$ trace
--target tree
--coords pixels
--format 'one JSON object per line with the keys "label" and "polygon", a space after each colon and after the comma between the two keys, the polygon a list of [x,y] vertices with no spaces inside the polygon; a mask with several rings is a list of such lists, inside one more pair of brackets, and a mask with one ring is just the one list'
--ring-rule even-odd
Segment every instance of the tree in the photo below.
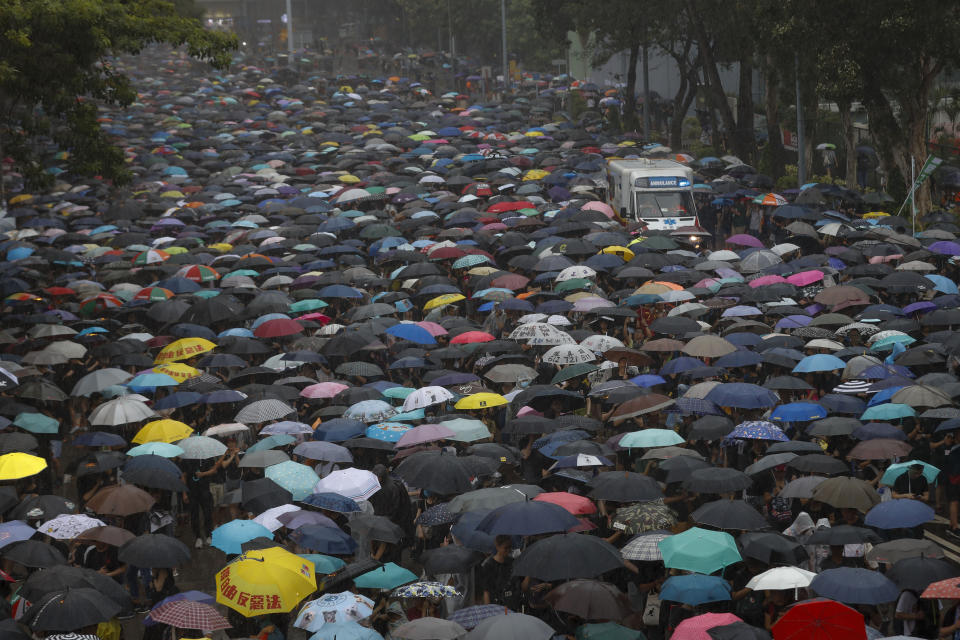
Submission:
{"label": "tree", "polygon": [[236,38],[228,34],[205,30],[197,17],[180,15],[174,3],[163,0],[3,0],[0,4],[0,112],[0,149],[33,184],[47,181],[37,151],[50,142],[70,152],[69,163],[71,171],[83,175],[97,174],[119,182],[126,180],[122,152],[108,141],[97,121],[97,103],[128,106],[137,96],[128,79],[111,64],[111,56],[138,53],[151,44],[162,43],[186,47],[191,56],[222,68],[228,66]]}

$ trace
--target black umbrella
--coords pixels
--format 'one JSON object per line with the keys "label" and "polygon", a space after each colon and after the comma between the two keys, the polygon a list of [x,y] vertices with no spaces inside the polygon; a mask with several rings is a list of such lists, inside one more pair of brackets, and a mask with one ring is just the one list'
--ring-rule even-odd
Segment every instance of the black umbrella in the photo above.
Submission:
{"label": "black umbrella", "polygon": [[[0,638],[7,640],[31,640],[31,636],[23,631],[17,622],[11,618],[8,617],[0,622]],[[7,615],[9,615],[9,604],[7,610]]]}
{"label": "black umbrella", "polygon": [[42,570],[33,572],[24,583],[19,594],[30,601],[35,602],[41,599],[46,594],[71,588],[92,588],[105,595],[125,610],[129,610],[132,606],[132,601],[127,591],[118,583],[110,577],[91,569],[66,565],[59,565]]}
{"label": "black umbrella", "polygon": [[120,561],[134,566],[148,568],[171,568],[176,567],[190,560],[190,549],[178,539],[162,534],[144,534],[126,543],[119,548],[118,557]]}
{"label": "black umbrella", "polygon": [[67,560],[59,550],[49,544],[35,540],[25,540],[11,545],[3,549],[2,554],[4,558],[30,568],[46,568],[58,565],[66,564]]}
{"label": "black umbrella", "polygon": [[59,515],[72,513],[76,512],[76,503],[59,496],[49,495],[41,495],[24,498],[9,514],[9,519],[32,520],[41,520],[46,521],[54,518]]}
{"label": "black umbrella", "polygon": [[874,543],[881,542],[880,536],[872,530],[867,528],[848,525],[837,525],[832,527],[816,530],[807,541],[807,544],[835,545],[854,544],[858,544],[867,542]]}
{"label": "black umbrella", "polygon": [[741,535],[738,539],[743,556],[753,558],[766,564],[775,565],[798,565],[809,557],[807,552],[803,545],[779,533],[773,532],[749,532]]}
{"label": "black umbrella", "polygon": [[397,544],[406,536],[403,529],[386,517],[377,515],[360,515],[358,514],[349,519],[348,525],[352,533],[365,536],[371,540]]}
{"label": "black umbrella", "polygon": [[468,466],[463,459],[443,451],[423,451],[412,454],[401,462],[396,469],[396,473],[409,485],[416,488],[425,489],[441,495],[449,495],[462,493],[472,488],[472,473]]}
{"label": "black umbrella", "polygon": [[517,576],[527,576],[548,582],[578,578],[591,578],[622,567],[623,561],[618,550],[606,541],[596,537],[568,533],[554,535],[536,542],[527,547],[514,562],[513,573]]}
{"label": "black umbrella", "polygon": [[262,478],[255,480],[243,482],[241,489],[241,504],[245,510],[258,514],[271,508],[291,503],[293,494],[269,478]]}
{"label": "black umbrella", "polygon": [[699,493],[709,493],[716,494],[737,491],[750,487],[754,481],[746,474],[733,468],[707,468],[693,471],[683,483],[683,487],[688,490]]}
{"label": "black umbrella", "polygon": [[689,440],[716,440],[721,438],[731,432],[734,427],[734,423],[730,418],[723,416],[706,415],[694,421],[687,436]]}
{"label": "black umbrella", "polygon": [[745,622],[737,622],[731,624],[716,626],[707,630],[707,634],[714,640],[771,640],[772,637],[770,633],[763,629],[750,625]]}
{"label": "black umbrella", "polygon": [[894,564],[891,570],[886,573],[887,577],[894,581],[900,589],[908,589],[920,593],[931,583],[960,576],[960,571],[952,564],[944,559],[920,557],[901,559]]}
{"label": "black umbrella", "polygon": [[656,481],[651,477],[633,472],[623,471],[609,471],[600,473],[592,478],[587,485],[591,487],[589,496],[593,498],[618,502],[632,502],[656,500],[663,497],[663,493]]}
{"label": "black umbrella", "polygon": [[820,453],[811,454],[799,456],[787,462],[787,466],[791,467],[799,471],[807,473],[827,474],[828,475],[845,473],[849,470],[847,464],[837,458]]}
{"label": "black umbrella", "polygon": [[768,524],[765,518],[754,508],[742,500],[717,500],[703,505],[691,514],[693,521],[720,529],[729,530],[742,530],[749,531],[767,528]]}
{"label": "black umbrella", "polygon": [[137,469],[130,471],[124,471],[123,476],[123,481],[128,484],[137,485],[143,487],[168,491],[181,492],[187,491],[187,487],[182,481],[180,477],[172,474],[157,470],[141,469]]}
{"label": "black umbrella", "polygon": [[658,462],[659,468],[667,472],[665,482],[669,483],[676,482],[680,482],[688,478],[694,470],[706,468],[712,466],[709,462],[694,457],[683,455],[679,455],[675,457]]}
{"label": "black umbrella", "polygon": [[108,597],[95,589],[82,587],[53,592],[34,602],[21,620],[35,631],[76,631],[85,627],[108,621],[121,612],[121,607]]}
{"label": "black umbrella", "polygon": [[458,545],[449,545],[427,550],[422,553],[419,559],[424,568],[424,572],[430,575],[453,573],[465,573],[483,561],[485,557],[483,553]]}

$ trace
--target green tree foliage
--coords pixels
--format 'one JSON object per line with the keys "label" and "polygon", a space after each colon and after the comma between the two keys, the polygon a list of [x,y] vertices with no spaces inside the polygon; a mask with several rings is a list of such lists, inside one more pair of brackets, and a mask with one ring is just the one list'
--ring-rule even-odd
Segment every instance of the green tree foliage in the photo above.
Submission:
{"label": "green tree foliage", "polygon": [[97,103],[128,105],[137,97],[127,78],[110,64],[111,56],[138,53],[151,44],[163,43],[185,47],[191,56],[219,67],[228,66],[235,39],[232,35],[205,30],[195,12],[182,15],[177,9],[191,6],[189,0],[170,2],[163,0],[1,0],[0,5],[0,143],[3,154],[13,157],[18,169],[35,183],[44,179],[37,151],[50,142],[70,152],[70,169],[81,174],[97,174],[121,182],[126,178],[121,151],[109,142],[97,122]]}

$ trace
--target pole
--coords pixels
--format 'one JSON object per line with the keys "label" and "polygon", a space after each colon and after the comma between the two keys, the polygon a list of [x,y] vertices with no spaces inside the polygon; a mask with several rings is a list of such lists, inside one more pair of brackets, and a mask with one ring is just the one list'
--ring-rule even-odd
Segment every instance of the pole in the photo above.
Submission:
{"label": "pole", "polygon": [[[643,112],[644,139],[648,142],[652,141],[651,133],[650,110],[649,62],[648,55],[648,45],[644,42],[642,51],[643,59],[642,65],[643,73],[643,93],[644,97]],[[628,96],[628,99],[635,100],[635,96]]]}
{"label": "pole", "polygon": [[288,66],[292,67],[294,64],[294,48],[293,33],[292,0],[286,0],[286,12],[287,20],[286,24],[287,36],[288,62]]}
{"label": "pole", "polygon": [[504,85],[504,93],[510,88],[509,69],[509,64],[507,56],[507,43],[506,20],[506,0],[500,0],[501,16],[501,50]]}
{"label": "pole", "polygon": [[451,68],[451,85],[453,91],[457,91],[456,78],[456,62],[455,39],[452,29],[452,17],[450,0],[447,0],[448,33],[449,41],[450,60]]}
{"label": "pole", "polygon": [[914,156],[911,156],[911,176],[912,184],[910,201],[911,199],[912,223],[912,230],[915,235],[916,232],[916,214],[915,195],[916,185],[915,164],[915,160]]}
{"label": "pole", "polygon": [[799,57],[798,53],[795,53],[796,100],[797,122],[797,142],[798,164],[798,187],[806,183],[805,148],[804,121],[801,94],[801,89]]}

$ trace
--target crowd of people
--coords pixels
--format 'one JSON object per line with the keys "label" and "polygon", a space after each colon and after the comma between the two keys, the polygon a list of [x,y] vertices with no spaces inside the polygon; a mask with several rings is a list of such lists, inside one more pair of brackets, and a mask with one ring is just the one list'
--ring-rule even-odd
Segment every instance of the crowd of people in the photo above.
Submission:
{"label": "crowd of people", "polygon": [[[470,104],[462,94],[435,95],[408,78],[284,76],[247,64],[213,75],[176,51],[158,49],[118,63],[138,88],[138,101],[126,111],[100,106],[100,124],[123,150],[133,181],[123,187],[64,169],[70,151],[49,147],[44,156],[54,186],[32,191],[6,166],[7,214],[1,218],[0,486],[3,638],[244,637],[331,640],[545,640],[556,635],[585,640],[764,638],[960,638],[960,571],[925,531],[958,545],[960,382],[956,374],[960,309],[957,226],[952,213],[925,212],[916,228],[900,217],[864,212],[858,194],[822,184],[777,195],[759,187],[755,170],[739,162],[699,159],[549,114],[552,97],[519,92],[500,103]],[[607,158],[666,157],[694,165],[703,224],[713,236],[651,231],[641,221],[621,219],[603,199]]]}

